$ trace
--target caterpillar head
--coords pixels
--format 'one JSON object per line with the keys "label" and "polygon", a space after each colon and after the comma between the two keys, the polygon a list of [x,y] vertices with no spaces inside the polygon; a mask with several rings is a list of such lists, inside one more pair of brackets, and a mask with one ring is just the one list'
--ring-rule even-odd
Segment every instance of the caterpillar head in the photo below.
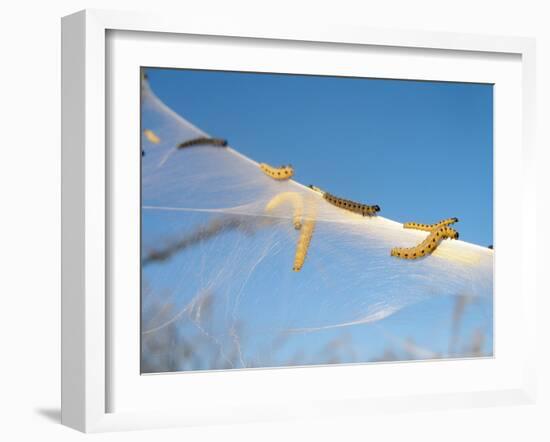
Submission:
{"label": "caterpillar head", "polygon": [[459,237],[459,233],[455,230],[451,228],[447,227],[445,230],[445,233],[449,238],[457,240]]}
{"label": "caterpillar head", "polygon": [[291,165],[286,165],[288,166],[282,166],[282,172],[285,176],[290,177],[294,174],[294,171]]}

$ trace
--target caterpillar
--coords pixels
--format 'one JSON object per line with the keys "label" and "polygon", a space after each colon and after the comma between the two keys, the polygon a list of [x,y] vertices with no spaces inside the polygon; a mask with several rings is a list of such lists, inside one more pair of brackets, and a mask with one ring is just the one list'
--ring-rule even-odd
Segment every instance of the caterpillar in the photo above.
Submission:
{"label": "caterpillar", "polygon": [[380,207],[377,205],[368,205],[341,198],[327,192],[313,185],[309,185],[309,188],[321,194],[326,201],[335,206],[352,212],[360,214],[364,216],[371,216],[376,215],[376,213],[380,211]]}
{"label": "caterpillar", "polygon": [[442,240],[447,238],[454,239],[459,239],[459,233],[446,225],[442,225],[431,231],[431,232],[425,240],[415,247],[407,248],[395,248],[391,249],[391,256],[393,256],[405,259],[417,259],[423,257],[428,254],[430,254],[438,247]]}
{"label": "caterpillar", "polygon": [[145,129],[143,132],[148,141],[154,144],[159,144],[161,140],[160,139],[153,131],[149,129]]}
{"label": "caterpillar", "polygon": [[290,165],[284,165],[278,168],[273,167],[265,163],[260,163],[259,165],[261,170],[267,175],[274,179],[279,180],[287,180],[291,178],[294,174],[294,168]]}
{"label": "caterpillar", "polygon": [[411,222],[404,223],[403,226],[406,229],[413,229],[430,232],[442,226],[451,225],[459,221],[456,217],[445,219],[437,223],[429,225]]}
{"label": "caterpillar", "polygon": [[322,195],[324,195],[325,192],[321,189],[313,185],[309,185],[308,187],[314,191]]}
{"label": "caterpillar", "polygon": [[302,225],[303,203],[303,199],[301,195],[296,192],[281,192],[273,197],[267,204],[265,208],[266,213],[272,211],[282,204],[289,202],[292,204],[294,211],[293,220],[293,224],[296,230],[301,229]]}
{"label": "caterpillar", "polygon": [[316,222],[317,202],[309,197],[306,202],[306,208],[305,206],[306,216],[301,227],[295,253],[295,257],[293,267],[293,272],[299,272],[302,268],[304,264],[315,228]]}
{"label": "caterpillar", "polygon": [[335,206],[352,212],[360,214],[364,216],[371,216],[376,215],[376,213],[380,211],[380,207],[377,205],[368,205],[341,198],[333,195],[327,192],[322,195],[326,201]]}
{"label": "caterpillar", "polygon": [[227,140],[218,138],[199,137],[181,143],[178,145],[178,149],[181,149],[194,146],[203,145],[209,145],[221,147],[226,147],[228,144]]}
{"label": "caterpillar", "polygon": [[297,272],[300,271],[303,266],[308,250],[313,234],[315,227],[315,219],[308,219],[304,221],[301,230],[296,249],[295,258],[293,267],[293,271]]}

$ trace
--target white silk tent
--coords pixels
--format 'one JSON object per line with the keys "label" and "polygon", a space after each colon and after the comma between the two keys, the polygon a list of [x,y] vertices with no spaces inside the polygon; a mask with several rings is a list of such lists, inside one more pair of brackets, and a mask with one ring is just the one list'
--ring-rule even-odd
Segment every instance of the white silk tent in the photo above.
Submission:
{"label": "white silk tent", "polygon": [[[432,255],[418,260],[404,260],[390,256],[391,247],[411,247],[421,242],[428,233],[404,228],[402,224],[382,216],[364,217],[331,205],[319,194],[296,180],[276,181],[264,174],[255,160],[239,154],[238,147],[200,146],[178,149],[180,142],[209,136],[164,105],[144,82],[142,92],[142,205],[142,369],[147,372],[250,367],[331,362],[329,357],[299,358],[299,345],[326,346],[335,340],[335,332],[373,325],[381,337],[400,343],[404,341],[383,328],[384,321],[406,308],[439,298],[465,299],[483,305],[486,312],[492,308],[493,250],[457,240],[444,240]],[[271,210],[265,210],[271,200],[281,194],[297,195],[306,207],[299,213],[303,221],[314,220],[315,226],[302,270],[293,271],[297,243],[302,232],[295,228],[296,206],[284,203]],[[429,349],[423,349],[409,342],[407,347],[412,359],[442,355]],[[375,358],[340,356],[333,362],[365,362]],[[293,347],[294,353],[280,349],[285,345]]]}

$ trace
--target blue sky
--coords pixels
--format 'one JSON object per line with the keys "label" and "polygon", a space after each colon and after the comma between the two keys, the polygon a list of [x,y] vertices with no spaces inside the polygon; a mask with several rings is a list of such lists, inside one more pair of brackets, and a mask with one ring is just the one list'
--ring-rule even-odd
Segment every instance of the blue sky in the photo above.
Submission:
{"label": "blue sky", "polygon": [[[457,217],[461,220],[456,226],[462,240],[485,246],[493,243],[492,191],[493,173],[493,85],[311,76],[281,75],[166,69],[148,69],[149,84],[156,95],[178,114],[213,136],[228,139],[232,147],[256,161],[278,165],[291,163],[296,171],[295,179],[304,184],[314,184],[338,196],[381,206],[380,215],[402,222],[432,223],[448,217]],[[416,342],[445,353],[448,344],[455,297],[444,297],[410,306],[380,322],[383,329],[399,339],[413,338]],[[350,327],[345,330],[370,355],[380,355],[386,345],[377,324],[372,326]],[[471,309],[464,320],[464,336],[471,334],[481,321],[487,325],[486,348],[492,348],[492,315],[487,306]],[[341,330],[329,330],[296,337],[291,350],[318,346],[338,334]],[[258,312],[259,318],[271,312]]]}
{"label": "blue sky", "polygon": [[197,126],[214,136],[228,139],[233,147],[253,159],[277,165],[291,163],[296,170],[296,179],[304,184],[315,184],[334,194],[351,199],[379,204],[382,209],[380,215],[402,222],[409,221],[432,223],[444,218],[456,216],[460,221],[457,227],[463,240],[486,246],[493,243],[492,193],[493,171],[493,90],[492,85],[351,78],[165,69],[148,69],[151,87],[163,102]]}

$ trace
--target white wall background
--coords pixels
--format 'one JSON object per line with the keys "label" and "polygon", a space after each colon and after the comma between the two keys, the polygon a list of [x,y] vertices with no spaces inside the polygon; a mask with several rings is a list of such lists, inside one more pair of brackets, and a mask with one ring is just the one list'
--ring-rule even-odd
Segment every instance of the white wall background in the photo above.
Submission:
{"label": "white wall background", "polygon": [[[0,141],[0,193],[2,205],[0,225],[0,438],[7,441],[28,440],[81,440],[87,437],[59,425],[60,309],[60,17],[83,8],[171,11],[180,15],[183,22],[193,19],[194,15],[220,16],[229,21],[234,14],[275,21],[295,20],[340,23],[379,27],[535,36],[538,40],[538,140],[541,147],[550,147],[547,125],[550,120],[549,84],[550,74],[550,15],[543,1],[496,1],[466,0],[446,2],[440,0],[362,1],[339,0],[330,2],[289,0],[251,1],[241,0],[152,1],[134,0],[62,0],[46,2],[21,0],[3,4],[0,17],[1,48]],[[550,363],[550,328],[546,313],[550,311],[550,289],[545,281],[539,306],[540,396],[538,405],[530,406],[370,416],[363,418],[262,424],[94,435],[94,440],[109,441],[162,439],[195,441],[210,440],[369,440],[443,440],[447,442],[470,440],[550,440],[550,385],[549,381]],[[546,151],[539,161],[540,186],[548,187],[547,168],[550,164]],[[549,242],[540,235],[539,272],[542,277],[547,264],[542,261]],[[550,215],[548,208],[541,205],[540,218]],[[549,202],[547,193],[538,200]]]}

